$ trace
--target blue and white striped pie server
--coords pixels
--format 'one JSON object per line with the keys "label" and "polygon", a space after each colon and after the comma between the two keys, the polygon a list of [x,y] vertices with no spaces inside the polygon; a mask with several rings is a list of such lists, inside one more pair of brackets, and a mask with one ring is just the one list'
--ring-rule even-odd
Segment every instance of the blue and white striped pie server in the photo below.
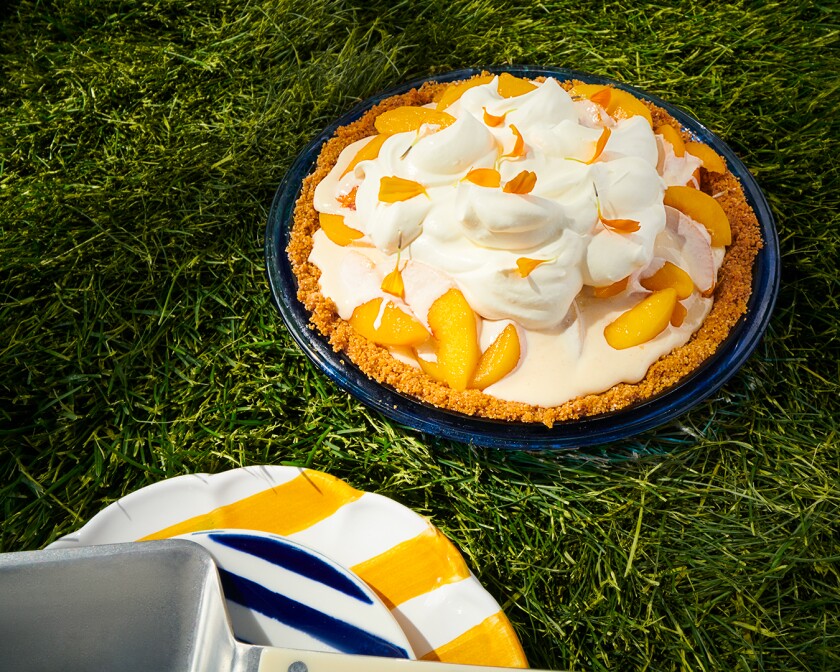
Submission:
{"label": "blue and white striped pie server", "polygon": [[240,642],[233,638],[216,564],[205,548],[181,538],[156,541],[82,546],[0,554],[0,669],[24,672],[39,670],[118,670],[126,672],[344,672],[505,672],[508,668],[419,661],[410,659],[259,646]]}
{"label": "blue and white striped pie server", "polygon": [[229,614],[235,635],[240,641],[258,645],[278,644],[294,649],[398,658],[414,658],[411,647],[403,631],[390,611],[367,585],[349,571],[320,553],[278,535],[248,530],[208,530],[179,536],[199,544],[209,552],[217,565]]}

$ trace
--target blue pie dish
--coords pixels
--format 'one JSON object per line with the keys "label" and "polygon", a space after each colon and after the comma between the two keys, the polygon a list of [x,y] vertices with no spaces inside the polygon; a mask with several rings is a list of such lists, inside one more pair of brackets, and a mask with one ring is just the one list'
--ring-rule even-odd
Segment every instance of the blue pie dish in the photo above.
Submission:
{"label": "blue pie dish", "polygon": [[[463,69],[404,83],[367,99],[325,128],[298,156],[276,190],[266,227],[265,252],[268,278],[273,301],[294,340],[317,367],[350,394],[400,425],[437,437],[492,448],[510,450],[571,450],[613,443],[670,422],[718,391],[733,377],[757,347],[769,323],[779,290],[780,266],[779,244],[772,212],[756,180],[729,147],[694,118],[657,97],[606,78],[560,68],[511,66],[481,69]],[[725,159],[731,172],[741,183],[748,202],[758,218],[763,245],[754,262],[752,291],[746,311],[713,356],[675,385],[656,396],[614,412],[554,424],[551,428],[542,424],[491,420],[437,408],[370,379],[344,355],[333,351],[326,338],[309,326],[309,313],[297,298],[297,282],[286,253],[294,210],[303,179],[312,172],[323,144],[341,127],[353,122],[385,98],[404,93],[428,81],[444,83],[468,78],[482,72],[507,73],[526,78],[553,77],[561,81],[573,79],[589,83],[610,84],[663,108],[697,139],[709,145]]]}

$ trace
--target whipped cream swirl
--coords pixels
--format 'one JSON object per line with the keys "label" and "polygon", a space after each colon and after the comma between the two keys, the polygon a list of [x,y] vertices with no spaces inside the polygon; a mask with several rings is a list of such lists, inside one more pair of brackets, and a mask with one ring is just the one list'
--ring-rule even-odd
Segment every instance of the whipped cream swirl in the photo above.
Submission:
{"label": "whipped cream swirl", "polygon": [[[653,258],[655,240],[665,227],[664,191],[667,185],[657,171],[660,154],[657,139],[646,119],[637,116],[615,121],[605,115],[593,115],[591,102],[578,103],[551,77],[524,95],[504,99],[499,93],[496,80],[469,89],[445,111],[457,120],[446,128],[423,126],[419,132],[398,133],[387,138],[375,160],[363,161],[342,177],[343,168],[368,139],[345,149],[347,156],[315,190],[315,207],[320,212],[343,215],[347,226],[365,233],[374,246],[389,256],[401,251],[403,258],[426,264],[451,276],[476,312],[488,320],[510,319],[529,329],[551,329],[561,324],[583,285],[606,286],[646,268]],[[522,171],[532,171],[538,176],[533,190],[528,194],[506,193],[500,188],[482,187],[464,180],[469,171],[480,168],[497,168],[503,185]],[[386,203],[379,200],[380,179],[393,176],[421,183],[427,192],[402,202]],[[623,234],[609,229],[601,221],[622,219],[638,221],[638,231]],[[517,258],[543,261],[524,279],[517,271]],[[610,128],[610,136],[597,161],[589,163],[604,126]],[[343,207],[336,197],[356,188],[355,209]],[[524,155],[511,156],[517,138],[512,129],[516,128],[524,140]],[[495,127],[484,122],[485,113],[504,120]]]}

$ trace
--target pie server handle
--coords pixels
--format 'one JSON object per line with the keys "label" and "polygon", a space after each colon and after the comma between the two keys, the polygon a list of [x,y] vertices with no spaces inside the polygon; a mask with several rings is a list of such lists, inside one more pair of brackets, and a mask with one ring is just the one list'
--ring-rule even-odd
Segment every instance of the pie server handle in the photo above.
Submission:
{"label": "pie server handle", "polygon": [[244,666],[247,672],[510,672],[511,668],[480,665],[467,665],[442,662],[422,661],[333,653],[302,651],[272,647],[252,647],[261,650],[257,652],[258,658],[256,665],[252,662]]}

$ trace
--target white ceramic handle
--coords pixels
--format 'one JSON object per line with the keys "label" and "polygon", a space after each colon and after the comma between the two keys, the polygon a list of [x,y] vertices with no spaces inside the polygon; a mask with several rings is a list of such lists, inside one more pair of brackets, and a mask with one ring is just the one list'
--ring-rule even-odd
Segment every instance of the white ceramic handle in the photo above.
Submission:
{"label": "white ceramic handle", "polygon": [[511,672],[511,668],[507,668],[478,665],[465,665],[437,662],[416,661],[401,659],[332,653],[304,651],[267,647],[262,650],[260,658],[258,672]]}

